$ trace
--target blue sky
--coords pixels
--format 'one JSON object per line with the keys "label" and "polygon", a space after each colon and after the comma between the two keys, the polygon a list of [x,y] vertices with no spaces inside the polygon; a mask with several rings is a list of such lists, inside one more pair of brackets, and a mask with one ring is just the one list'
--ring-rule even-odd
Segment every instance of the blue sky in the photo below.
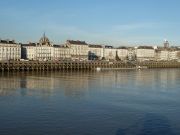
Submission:
{"label": "blue sky", "polygon": [[180,45],[180,19],[179,15],[180,11],[180,0],[1,0],[0,13],[0,38],[5,39],[14,39],[20,42],[25,42],[32,41],[37,42],[44,32],[55,43],[63,43],[66,39],[80,40],[84,40],[90,43],[111,44],[115,46],[124,45],[162,45],[164,39],[168,39],[172,45]]}

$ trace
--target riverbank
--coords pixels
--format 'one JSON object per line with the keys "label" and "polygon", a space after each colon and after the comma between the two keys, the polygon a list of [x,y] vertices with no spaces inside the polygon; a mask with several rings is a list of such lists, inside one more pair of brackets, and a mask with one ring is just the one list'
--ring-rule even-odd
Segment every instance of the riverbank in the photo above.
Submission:
{"label": "riverbank", "polygon": [[67,61],[57,61],[59,62],[49,61],[44,62],[36,61],[7,61],[5,62],[1,61],[0,64],[0,70],[1,72],[6,71],[49,71],[73,70],[94,70],[98,68],[103,69],[107,69],[111,70],[116,69],[136,69],[144,67],[149,68],[180,68],[180,62],[116,62],[98,61],[85,61],[81,62]]}

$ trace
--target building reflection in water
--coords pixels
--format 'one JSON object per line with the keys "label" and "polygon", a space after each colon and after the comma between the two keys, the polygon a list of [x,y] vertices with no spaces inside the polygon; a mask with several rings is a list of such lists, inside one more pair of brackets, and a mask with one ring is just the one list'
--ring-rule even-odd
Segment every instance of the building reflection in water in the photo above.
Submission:
{"label": "building reflection in water", "polygon": [[[63,92],[65,96],[77,97],[81,97],[86,95],[90,87],[92,91],[92,87],[98,86],[103,92],[104,88],[120,88],[122,89],[128,86],[147,88],[146,87],[153,89],[158,87],[161,89],[155,89],[165,91],[169,90],[173,85],[178,83],[180,77],[180,73],[178,69],[154,69],[152,70],[146,70],[138,71],[134,70],[116,71],[106,71],[98,72],[94,71],[88,72],[52,72],[46,73],[48,72],[22,73],[0,73],[0,96],[3,96],[19,94],[25,96],[25,95],[30,96],[37,95],[44,96],[48,96],[52,95],[55,91],[59,91]],[[114,90],[110,89],[108,90]]]}
{"label": "building reflection in water", "polygon": [[16,77],[17,76],[10,75],[7,73],[0,73],[0,96],[13,95],[17,94],[16,91],[16,90],[20,88],[20,78]]}
{"label": "building reflection in water", "polygon": [[62,87],[63,87],[64,91],[64,94],[67,96],[76,97],[80,97],[84,96],[87,91],[88,91],[89,85],[89,76],[90,72],[65,72],[67,73],[62,73],[58,75],[64,78],[62,78],[58,81],[62,83],[60,84],[59,88]]}
{"label": "building reflection in water", "polygon": [[143,71],[139,71],[136,75],[136,80],[135,78],[136,85],[140,86],[144,88],[144,87],[151,88],[153,90],[164,92],[169,91],[173,87],[174,87],[175,83],[177,85],[180,78],[180,74],[179,69],[153,69],[151,70],[147,71],[149,72]]}
{"label": "building reflection in water", "polygon": [[15,72],[13,73],[1,73],[0,78],[0,93],[1,97],[3,94],[4,96],[7,95],[17,94],[17,93],[22,95],[23,96],[27,95],[29,96],[36,95],[49,96],[52,92],[54,84],[54,78],[51,77],[51,74],[48,74],[48,76],[44,76],[47,74],[37,73],[19,73]]}

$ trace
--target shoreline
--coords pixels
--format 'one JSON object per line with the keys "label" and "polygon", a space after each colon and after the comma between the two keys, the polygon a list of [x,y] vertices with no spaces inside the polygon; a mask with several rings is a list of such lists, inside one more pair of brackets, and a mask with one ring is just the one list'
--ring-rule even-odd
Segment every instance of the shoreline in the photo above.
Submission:
{"label": "shoreline", "polygon": [[56,71],[75,70],[101,70],[99,69],[106,70],[117,70],[136,69],[141,69],[160,68],[180,68],[180,62],[137,62],[120,62],[114,61],[116,62],[98,61],[85,61],[81,62],[67,61],[48,61],[44,62],[40,61],[0,61],[0,72],[9,71]]}

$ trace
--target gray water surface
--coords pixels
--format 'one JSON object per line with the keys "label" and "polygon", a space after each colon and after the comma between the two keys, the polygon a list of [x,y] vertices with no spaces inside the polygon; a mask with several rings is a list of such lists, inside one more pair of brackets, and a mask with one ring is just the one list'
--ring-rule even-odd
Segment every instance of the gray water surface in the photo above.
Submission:
{"label": "gray water surface", "polygon": [[138,71],[134,70],[120,71],[82,72],[58,72],[13,73],[0,73],[0,135],[180,135],[180,69],[149,69]]}

